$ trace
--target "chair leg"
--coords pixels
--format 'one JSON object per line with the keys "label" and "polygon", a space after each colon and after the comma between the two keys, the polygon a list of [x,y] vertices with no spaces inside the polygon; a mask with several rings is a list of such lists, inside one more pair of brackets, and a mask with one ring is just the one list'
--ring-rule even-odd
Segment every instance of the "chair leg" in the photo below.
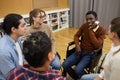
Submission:
{"label": "chair leg", "polygon": [[63,68],[62,76],[66,77],[67,73]]}

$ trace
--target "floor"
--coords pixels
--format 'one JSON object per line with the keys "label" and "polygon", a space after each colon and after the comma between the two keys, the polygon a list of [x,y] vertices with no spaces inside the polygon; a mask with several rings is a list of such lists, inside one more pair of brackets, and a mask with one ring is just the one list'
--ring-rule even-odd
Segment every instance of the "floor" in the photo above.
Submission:
{"label": "floor", "polygon": [[[55,40],[56,40],[57,50],[60,55],[62,59],[61,59],[63,62],[63,58],[64,59],[66,55],[66,51],[67,45],[70,41],[73,41],[73,37],[76,32],[77,32],[78,28],[66,28],[57,32],[54,32]],[[103,53],[106,53],[110,50],[111,42],[106,34],[106,39],[104,40],[103,49]]]}
{"label": "floor", "polygon": [[[61,57],[61,62],[63,62],[66,56],[66,52],[67,44],[71,41],[73,41],[73,37],[76,32],[77,32],[78,28],[66,28],[57,32],[54,32],[54,34],[56,42],[57,50]],[[104,40],[103,49],[103,53],[106,53],[110,50],[111,42],[106,34],[106,39]],[[71,80],[72,80],[69,76],[67,77]]]}

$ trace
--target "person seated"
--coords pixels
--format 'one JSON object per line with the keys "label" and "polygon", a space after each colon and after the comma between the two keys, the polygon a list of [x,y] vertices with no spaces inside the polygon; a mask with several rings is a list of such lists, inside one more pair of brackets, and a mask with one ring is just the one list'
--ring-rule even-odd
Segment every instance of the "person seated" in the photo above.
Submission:
{"label": "person seated", "polygon": [[25,35],[23,36],[29,35],[31,33],[39,31],[45,32],[50,39],[51,39],[52,43],[53,51],[55,55],[55,57],[53,61],[52,61],[50,65],[51,65],[52,69],[60,70],[61,66],[61,62],[59,56],[55,53],[57,53],[56,48],[56,44],[55,40],[54,35],[50,27],[51,26],[46,25],[48,24],[43,23],[44,17],[46,16],[45,11],[44,11],[40,9],[34,9],[30,11],[29,16],[30,20],[29,18],[30,22],[29,20],[30,24],[30,25],[27,30]]}
{"label": "person seated", "polygon": [[120,60],[120,17],[116,17],[118,18],[115,18],[112,20],[108,30],[108,36],[112,42],[113,43],[110,50],[105,59],[103,67],[104,67],[103,71],[99,74],[93,74],[83,75],[80,80],[120,80],[120,75],[119,77],[120,71],[120,62],[119,64]]}
{"label": "person seated", "polygon": [[[63,65],[62,65],[65,71],[68,72],[68,73],[72,78],[76,80],[77,79],[85,73],[84,70],[89,64],[92,58],[95,57],[96,54],[93,54],[94,50],[95,50],[102,46],[103,42],[105,38],[105,34],[106,34],[105,28],[99,25],[98,26],[98,21],[97,23],[95,22],[99,20],[98,19],[96,12],[92,11],[88,11],[86,14],[86,22],[82,24],[82,25],[74,36],[74,40],[76,48],[76,51],[66,59],[63,63]],[[76,68],[74,69],[71,67],[74,65],[76,65]],[[80,43],[79,41],[79,37],[80,38],[82,39]]]}
{"label": "person seated", "polygon": [[6,80],[5,78],[6,74],[14,68],[18,66],[19,65],[24,65],[25,62],[24,57],[22,51],[22,39],[21,37],[25,34],[27,27],[26,29],[26,24],[24,18],[19,14],[14,13],[10,13],[6,15],[4,19],[2,25],[1,23],[1,28],[4,32],[4,36],[3,33],[0,39],[0,80]]}
{"label": "person seated", "polygon": [[48,36],[43,32],[38,31],[38,32],[31,33],[31,34],[27,36],[23,43],[23,53],[25,58],[29,65],[30,66],[26,68],[22,66],[20,66],[16,67],[7,74],[6,79],[7,80],[68,80],[68,79],[60,75],[59,70],[53,70],[49,68],[51,61],[54,59],[55,55],[52,50],[52,44],[50,38],[48,38]]}

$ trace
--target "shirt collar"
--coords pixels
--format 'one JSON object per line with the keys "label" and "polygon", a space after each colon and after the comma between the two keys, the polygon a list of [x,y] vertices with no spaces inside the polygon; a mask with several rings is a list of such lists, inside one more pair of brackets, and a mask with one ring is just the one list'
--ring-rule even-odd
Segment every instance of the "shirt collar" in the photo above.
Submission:
{"label": "shirt collar", "polygon": [[98,30],[99,26],[98,24],[97,27],[92,30],[95,32]]}
{"label": "shirt collar", "polygon": [[120,49],[120,45],[116,46],[114,46],[113,43],[110,51],[113,52],[118,51],[116,50]]}
{"label": "shirt collar", "polygon": [[8,42],[13,45],[15,45],[15,41],[8,35],[5,35],[5,37],[6,37]]}

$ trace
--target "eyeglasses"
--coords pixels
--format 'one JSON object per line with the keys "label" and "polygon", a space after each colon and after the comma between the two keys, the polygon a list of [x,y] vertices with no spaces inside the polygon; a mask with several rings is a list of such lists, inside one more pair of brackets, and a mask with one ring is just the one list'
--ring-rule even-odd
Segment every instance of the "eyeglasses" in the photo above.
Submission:
{"label": "eyeglasses", "polygon": [[36,18],[44,18],[46,16],[36,16]]}

